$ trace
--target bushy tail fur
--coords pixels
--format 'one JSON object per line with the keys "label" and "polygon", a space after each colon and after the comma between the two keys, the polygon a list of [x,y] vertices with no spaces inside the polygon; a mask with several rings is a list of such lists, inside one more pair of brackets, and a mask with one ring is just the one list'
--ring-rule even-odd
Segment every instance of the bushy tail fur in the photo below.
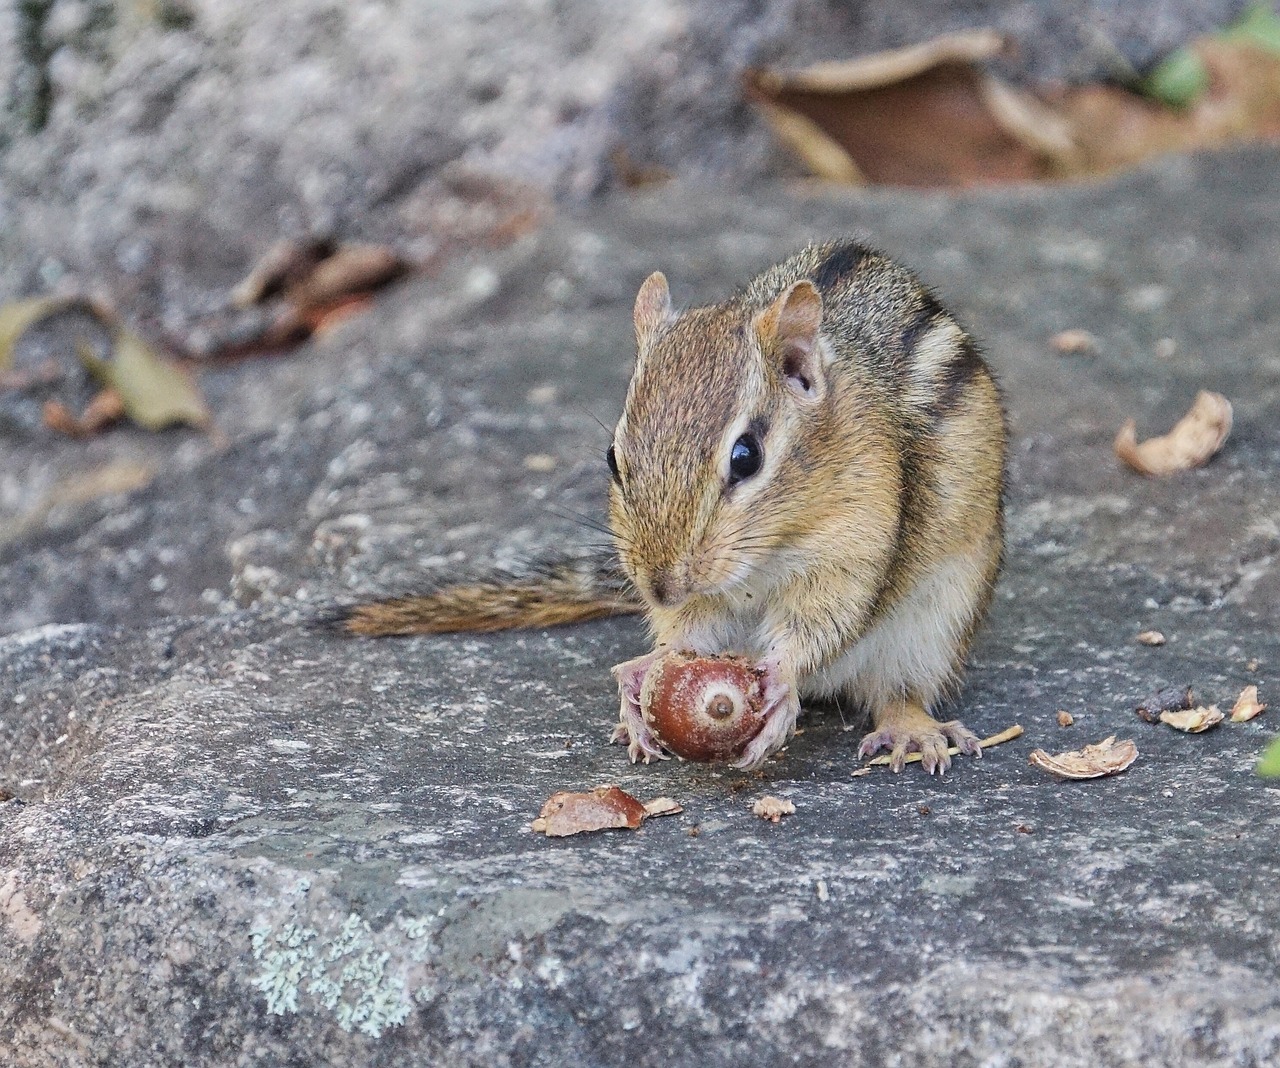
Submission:
{"label": "bushy tail fur", "polygon": [[464,632],[485,633],[509,629],[540,628],[583,622],[603,617],[641,612],[643,608],[613,559],[565,560],[540,564],[519,575],[453,583],[413,595],[389,597],[337,608],[331,621],[339,630],[353,635],[386,636]]}

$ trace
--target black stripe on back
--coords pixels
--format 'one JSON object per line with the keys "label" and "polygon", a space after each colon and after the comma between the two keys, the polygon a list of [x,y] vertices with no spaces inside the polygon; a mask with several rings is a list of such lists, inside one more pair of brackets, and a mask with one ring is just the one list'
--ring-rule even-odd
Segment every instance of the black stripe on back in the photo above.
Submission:
{"label": "black stripe on back", "polygon": [[851,242],[836,247],[819,265],[813,273],[812,282],[820,292],[829,292],[843,279],[856,272],[862,264],[872,253],[864,247],[856,243]]}
{"label": "black stripe on back", "polygon": [[916,346],[927,331],[932,327],[939,317],[946,314],[940,303],[931,294],[926,291],[921,294],[920,303],[912,319],[901,335],[902,348],[909,362],[913,354]]}
{"label": "black stripe on back", "polygon": [[899,472],[897,524],[892,555],[875,593],[867,616],[868,627],[878,621],[891,606],[889,600],[890,594],[903,592],[896,588],[903,573],[907,569],[910,550],[910,531],[925,520],[920,511],[933,482],[927,467],[921,460],[914,445],[905,442],[898,458]]}
{"label": "black stripe on back", "polygon": [[940,379],[936,385],[936,399],[932,406],[932,413],[935,418],[947,415],[955,408],[965,387],[984,367],[981,356],[972,338],[965,334],[953,359],[943,368]]}

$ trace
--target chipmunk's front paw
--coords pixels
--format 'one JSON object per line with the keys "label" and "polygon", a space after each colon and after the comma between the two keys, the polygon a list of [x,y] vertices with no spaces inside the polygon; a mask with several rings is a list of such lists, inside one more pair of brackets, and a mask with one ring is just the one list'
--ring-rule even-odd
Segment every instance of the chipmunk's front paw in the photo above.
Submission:
{"label": "chipmunk's front paw", "polygon": [[670,758],[670,754],[664,751],[644,722],[624,711],[621,716],[620,722],[614,726],[610,740],[611,744],[627,744],[628,756],[631,763],[641,762],[648,763],[655,759],[665,760]]}
{"label": "chipmunk's front paw", "polygon": [[759,733],[749,742],[739,758],[731,763],[733,767],[746,770],[755,768],[784,745],[793,733],[800,708],[795,686],[775,661],[765,661],[758,666],[765,671],[762,681],[762,712],[765,722]]}
{"label": "chipmunk's front paw", "polygon": [[951,758],[948,749],[952,744],[963,754],[982,757],[978,738],[959,721],[938,722],[915,701],[905,701],[883,710],[877,715],[875,728],[863,738],[859,748],[859,757],[869,756],[881,749],[890,749],[890,767],[895,773],[903,770],[908,752],[920,752],[922,765],[929,774],[941,774],[950,768]]}
{"label": "chipmunk's front paw", "polygon": [[614,744],[627,743],[629,762],[634,763],[642,761],[647,764],[655,759],[669,759],[669,755],[663,749],[643,719],[640,706],[640,695],[644,680],[650,669],[662,655],[657,651],[616,666],[611,670],[619,684],[620,696],[620,721],[613,729],[610,741]]}

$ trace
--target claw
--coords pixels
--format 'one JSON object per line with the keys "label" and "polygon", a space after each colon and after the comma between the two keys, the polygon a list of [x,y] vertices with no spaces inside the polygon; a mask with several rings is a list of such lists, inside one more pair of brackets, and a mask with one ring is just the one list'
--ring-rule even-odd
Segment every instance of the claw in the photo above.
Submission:
{"label": "claw", "polygon": [[938,723],[918,703],[908,700],[881,710],[876,716],[876,727],[863,738],[858,750],[859,757],[869,757],[881,749],[890,749],[889,765],[892,771],[899,772],[905,767],[907,753],[920,752],[923,769],[931,775],[944,773],[952,766],[947,744],[953,745],[962,753],[980,758],[981,750],[977,737],[958,720]]}
{"label": "claw", "polygon": [[626,743],[630,763],[642,762],[647,764],[656,759],[669,759],[669,755],[664,751],[643,720],[640,709],[640,695],[645,677],[652,666],[663,655],[656,651],[615,666],[612,671],[619,684],[620,698],[620,717],[611,734],[611,743]]}
{"label": "claw", "polygon": [[800,708],[795,688],[777,661],[765,660],[758,665],[763,672],[762,688],[764,727],[748,744],[739,758],[731,763],[732,767],[743,770],[750,770],[758,766],[785,744],[793,732]]}

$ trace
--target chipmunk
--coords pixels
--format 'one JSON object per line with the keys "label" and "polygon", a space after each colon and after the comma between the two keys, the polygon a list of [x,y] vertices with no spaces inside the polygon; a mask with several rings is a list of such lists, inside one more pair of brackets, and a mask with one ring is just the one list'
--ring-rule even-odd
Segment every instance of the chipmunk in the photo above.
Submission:
{"label": "chipmunk", "polygon": [[724,302],[677,312],[662,272],[648,276],[634,302],[637,363],[606,459],[611,475],[608,515],[623,582],[605,568],[588,573],[564,567],[524,583],[456,585],[432,594],[353,606],[342,623],[350,633],[383,634],[541,626],[643,610],[655,639],[654,651],[614,667],[622,702],[614,740],[627,742],[631,761],[666,757],[639,713],[640,686],[653,663],[669,650],[749,655],[763,671],[765,726],[735,764],[754,768],[784,744],[794,731],[802,697],[849,699],[869,709],[873,729],[861,740],[860,756],[888,748],[895,772],[915,750],[930,773],[949,768],[948,744],[980,757],[977,737],[958,721],[939,723],[930,713],[956,686],[973,635],[989,604],[1002,557],[1006,430],[998,389],[972,338],[907,269],[857,242],[812,245],[765,271]]}

